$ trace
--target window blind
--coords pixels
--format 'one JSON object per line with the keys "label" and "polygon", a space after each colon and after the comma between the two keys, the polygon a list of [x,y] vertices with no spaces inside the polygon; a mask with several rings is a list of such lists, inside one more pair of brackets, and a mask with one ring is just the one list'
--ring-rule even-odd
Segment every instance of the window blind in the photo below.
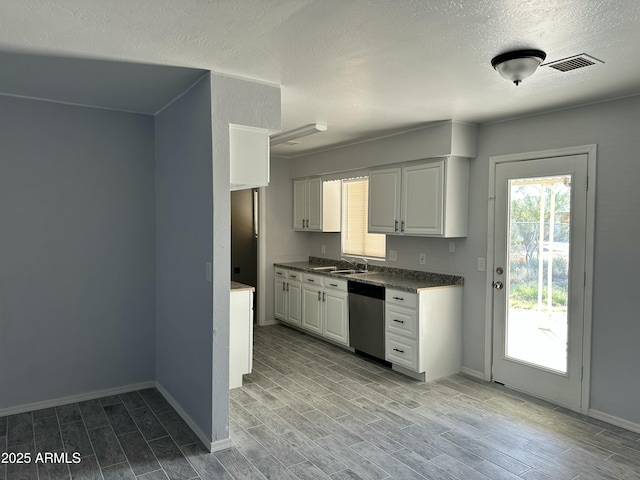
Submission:
{"label": "window blind", "polygon": [[368,222],[368,178],[359,178],[343,181],[343,213],[342,246],[344,255],[349,255],[384,258],[386,250],[386,236],[382,234],[371,234],[367,232]]}

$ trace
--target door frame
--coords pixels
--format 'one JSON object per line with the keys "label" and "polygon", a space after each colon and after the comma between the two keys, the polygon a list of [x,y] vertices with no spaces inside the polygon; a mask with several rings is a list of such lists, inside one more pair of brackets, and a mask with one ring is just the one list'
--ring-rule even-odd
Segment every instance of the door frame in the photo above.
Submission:
{"label": "door frame", "polygon": [[582,363],[583,367],[581,405],[579,411],[584,414],[588,414],[590,385],[593,296],[596,188],[596,162],[597,144],[587,145],[489,157],[489,174],[486,273],[485,350],[485,359],[484,380],[493,381],[492,369],[493,351],[493,314],[494,294],[492,285],[493,279],[494,255],[495,203],[495,177],[496,165],[502,163],[550,158],[581,154],[587,154],[587,201],[586,224],[585,264],[584,311],[583,336],[583,354]]}

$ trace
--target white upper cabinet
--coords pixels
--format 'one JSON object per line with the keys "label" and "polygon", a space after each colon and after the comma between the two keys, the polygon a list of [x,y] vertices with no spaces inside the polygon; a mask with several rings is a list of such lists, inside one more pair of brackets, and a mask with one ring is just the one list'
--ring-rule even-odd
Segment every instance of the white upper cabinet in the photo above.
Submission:
{"label": "white upper cabinet", "polygon": [[449,237],[465,237],[467,233],[468,158],[448,157],[410,163],[396,167],[371,170],[369,174],[369,232],[402,235]]}
{"label": "white upper cabinet", "polygon": [[372,233],[396,233],[399,229],[401,198],[401,168],[397,167],[370,171],[369,176],[369,189],[368,230]]}
{"label": "white upper cabinet", "polygon": [[443,200],[444,160],[436,162],[408,166],[402,169],[402,192],[401,209],[403,213],[401,223],[401,232],[405,234],[420,235],[443,235]]}
{"label": "white upper cabinet", "polygon": [[266,129],[230,124],[229,129],[230,161],[230,190],[238,190],[259,187],[268,185],[270,167],[269,158],[269,137]]}
{"label": "white upper cabinet", "polygon": [[294,180],[293,189],[293,230],[303,231],[340,232],[341,206],[341,183],[337,181],[324,182],[320,176],[314,178]]}

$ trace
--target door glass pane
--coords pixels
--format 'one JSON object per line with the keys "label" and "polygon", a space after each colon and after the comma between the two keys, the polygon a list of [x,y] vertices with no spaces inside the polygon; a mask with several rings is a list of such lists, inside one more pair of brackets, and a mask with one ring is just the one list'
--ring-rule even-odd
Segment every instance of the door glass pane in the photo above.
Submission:
{"label": "door glass pane", "polygon": [[571,217],[571,175],[551,177],[516,179],[509,180],[509,214],[508,251],[506,327],[505,354],[507,358],[563,373],[567,371],[568,306]]}

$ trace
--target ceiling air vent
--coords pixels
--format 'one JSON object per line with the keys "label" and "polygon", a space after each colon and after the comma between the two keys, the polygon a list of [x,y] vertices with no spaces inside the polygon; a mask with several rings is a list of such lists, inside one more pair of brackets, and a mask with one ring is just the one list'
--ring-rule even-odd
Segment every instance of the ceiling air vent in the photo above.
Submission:
{"label": "ceiling air vent", "polygon": [[543,66],[547,66],[553,68],[562,72],[566,72],[577,69],[594,65],[598,63],[605,63],[589,55],[583,53],[581,54],[559,60],[543,64]]}

